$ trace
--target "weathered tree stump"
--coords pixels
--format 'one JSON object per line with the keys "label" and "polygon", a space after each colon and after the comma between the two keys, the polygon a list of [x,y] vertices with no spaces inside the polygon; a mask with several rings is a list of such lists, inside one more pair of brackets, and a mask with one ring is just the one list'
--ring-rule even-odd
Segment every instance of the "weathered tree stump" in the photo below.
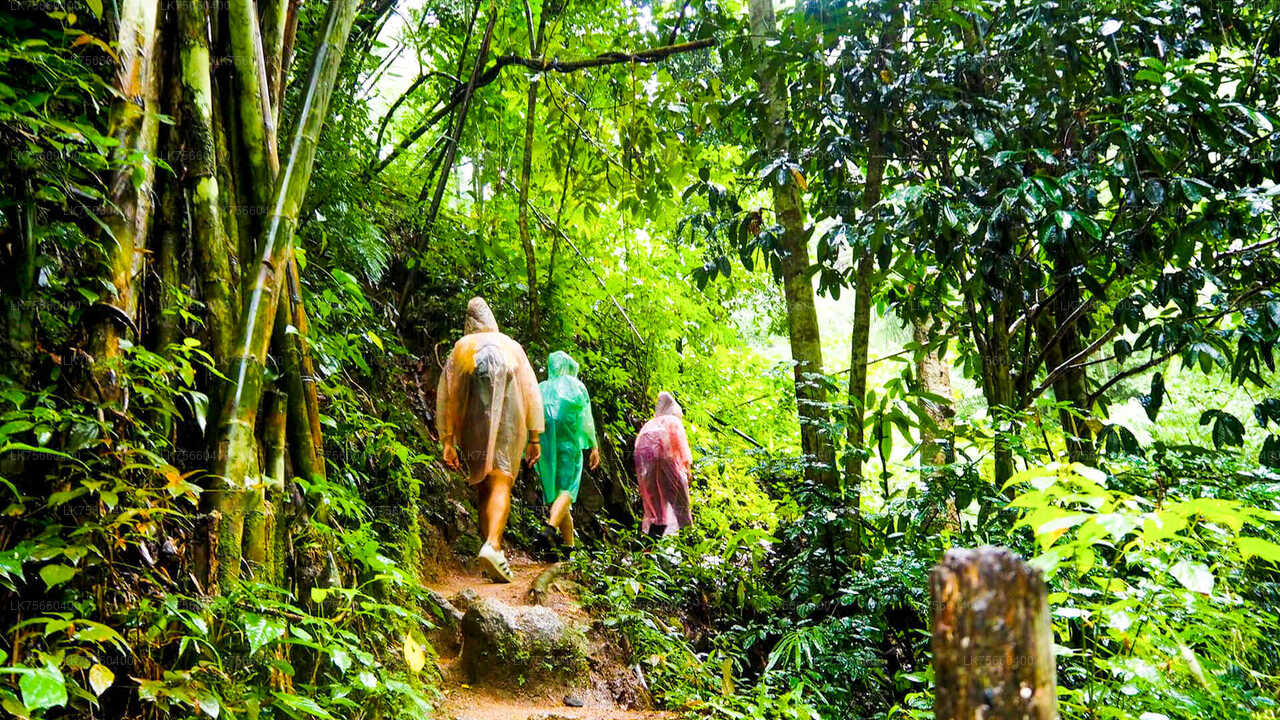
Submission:
{"label": "weathered tree stump", "polygon": [[952,549],[931,572],[930,589],[934,610],[933,647],[936,688],[934,716],[940,720],[1051,720],[1057,717],[1054,663],[1046,587],[1040,572],[1007,549],[987,546],[976,550]]}

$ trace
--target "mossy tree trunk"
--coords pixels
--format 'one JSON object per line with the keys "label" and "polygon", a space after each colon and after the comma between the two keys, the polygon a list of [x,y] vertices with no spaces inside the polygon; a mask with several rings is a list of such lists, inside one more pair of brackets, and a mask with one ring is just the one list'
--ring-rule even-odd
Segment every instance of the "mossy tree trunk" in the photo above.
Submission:
{"label": "mossy tree trunk", "polygon": [[[104,214],[106,261],[105,282],[111,291],[91,314],[89,353],[93,360],[91,371],[93,386],[87,394],[108,405],[128,402],[120,365],[121,339],[131,332],[137,342],[139,281],[147,255],[146,241],[152,217],[155,152],[157,147],[163,55],[159,29],[159,3],[155,0],[125,0],[120,7],[117,53],[120,63],[115,83],[120,96],[111,110],[108,135],[117,142],[112,158],[118,169],[112,176],[108,194],[112,206]],[[141,162],[140,174],[135,177],[134,164]]]}
{"label": "mossy tree trunk", "polygon": [[[829,430],[826,390],[822,375],[824,371],[819,330],[812,286],[803,201],[798,181],[791,175],[771,188],[775,217],[783,229],[780,256],[790,344],[794,368],[794,380],[802,450],[806,457],[805,472],[807,478],[834,488],[838,486],[834,446]],[[757,58],[759,87],[764,109],[757,131],[765,154],[770,160],[793,155],[787,139],[787,101],[785,79],[773,62],[764,56]],[[761,55],[768,52],[764,40],[776,33],[776,20],[771,0],[751,0],[749,10],[754,52]]]}
{"label": "mossy tree trunk", "polygon": [[207,15],[204,0],[182,0],[178,3],[184,128],[186,143],[186,190],[191,219],[191,237],[201,283],[202,298],[207,310],[206,322],[211,354],[220,367],[228,359],[234,339],[234,321],[239,315],[238,274],[234,272],[232,262],[239,249],[229,240],[224,227],[214,129],[215,119],[210,45],[207,33]]}
{"label": "mossy tree trunk", "polygon": [[[227,377],[232,381],[219,412],[213,469],[215,484],[205,495],[212,509],[224,514],[219,531],[218,585],[224,585],[239,578],[243,529],[243,494],[259,476],[255,427],[263,389],[266,356],[276,319],[283,282],[291,265],[293,235],[312,169],[317,144],[357,6],[358,0],[342,0],[330,4],[302,103],[302,114],[291,140],[288,160],[279,175],[264,223],[241,313]],[[253,32],[233,25],[232,36]],[[245,124],[252,124],[253,117],[241,116]],[[241,78],[257,74],[240,71]],[[237,2],[230,4],[235,15]]]}

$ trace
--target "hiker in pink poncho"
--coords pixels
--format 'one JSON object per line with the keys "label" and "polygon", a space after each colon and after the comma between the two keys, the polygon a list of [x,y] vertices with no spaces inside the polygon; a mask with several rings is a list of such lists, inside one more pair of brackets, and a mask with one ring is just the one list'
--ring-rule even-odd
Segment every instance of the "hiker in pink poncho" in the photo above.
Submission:
{"label": "hiker in pink poncho", "polygon": [[692,523],[688,481],[693,460],[682,420],[683,412],[673,396],[665,391],[659,394],[654,417],[641,428],[635,443],[635,465],[643,508],[642,532],[654,536],[669,535]]}

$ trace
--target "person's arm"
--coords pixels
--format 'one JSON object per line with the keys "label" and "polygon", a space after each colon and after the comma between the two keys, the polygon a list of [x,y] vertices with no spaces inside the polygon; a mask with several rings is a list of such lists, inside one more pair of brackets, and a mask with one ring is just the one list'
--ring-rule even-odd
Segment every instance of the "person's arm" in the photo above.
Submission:
{"label": "person's arm", "polygon": [[582,384],[582,391],[586,401],[581,411],[581,416],[579,420],[581,431],[581,436],[586,448],[590,448],[590,454],[588,460],[588,466],[593,471],[600,466],[600,456],[598,440],[594,421],[592,405],[589,393]]}
{"label": "person's arm", "polygon": [[526,450],[526,459],[531,464],[536,463],[541,454],[541,436],[545,429],[544,408],[536,375],[522,347],[513,340],[510,340],[511,349],[516,361],[516,375],[517,387],[523,398],[524,402],[528,435],[528,444]]}
{"label": "person's arm", "polygon": [[677,459],[681,462],[687,471],[691,469],[692,461],[692,456],[685,429],[682,422],[677,417],[672,424],[671,436],[672,440],[672,447]]}
{"label": "person's arm", "polygon": [[459,469],[457,454],[455,446],[456,394],[453,390],[455,385],[457,369],[455,362],[456,347],[450,353],[442,369],[437,386],[436,411],[436,425],[442,449],[442,458],[446,465],[455,470]]}

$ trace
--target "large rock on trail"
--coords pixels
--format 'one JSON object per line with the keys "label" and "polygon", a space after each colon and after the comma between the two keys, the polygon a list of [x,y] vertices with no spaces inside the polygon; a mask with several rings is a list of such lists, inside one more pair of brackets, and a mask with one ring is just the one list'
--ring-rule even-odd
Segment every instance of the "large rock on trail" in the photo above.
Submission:
{"label": "large rock on trail", "polygon": [[468,589],[453,599],[454,604],[465,608],[461,623],[461,668],[471,682],[500,687],[530,687],[574,684],[588,672],[586,637],[583,628],[563,618],[550,608],[538,606],[511,606],[497,600],[481,597]]}

